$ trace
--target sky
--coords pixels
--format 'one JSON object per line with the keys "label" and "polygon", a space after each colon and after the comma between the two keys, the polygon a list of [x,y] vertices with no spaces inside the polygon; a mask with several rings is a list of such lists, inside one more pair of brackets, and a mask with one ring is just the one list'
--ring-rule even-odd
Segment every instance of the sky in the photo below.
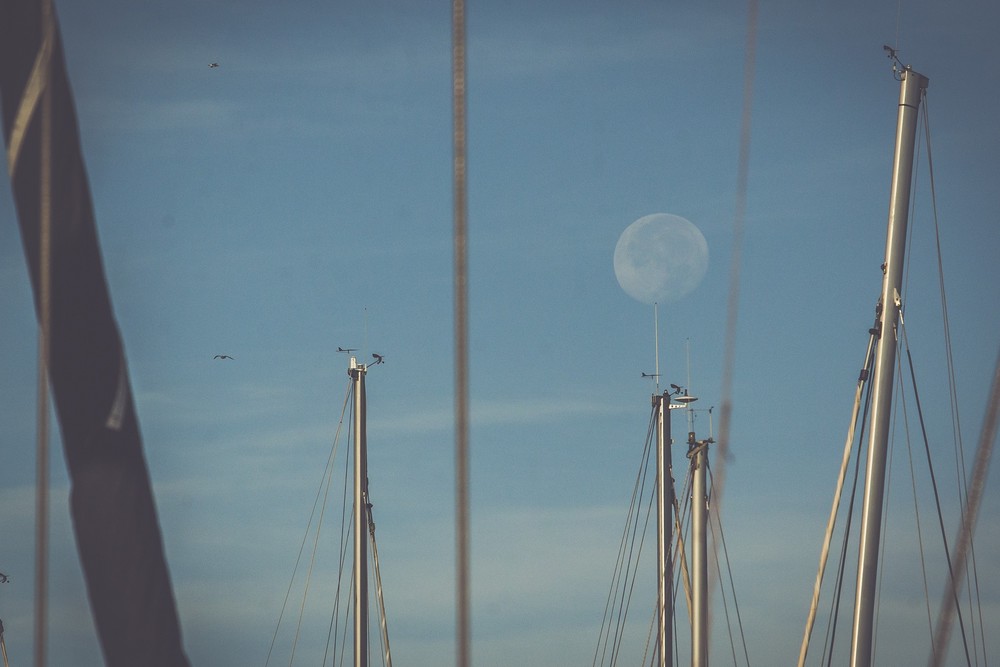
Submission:
{"label": "sky", "polygon": [[[194,665],[263,665],[347,391],[345,346],[386,356],[367,373],[369,470],[392,652],[397,664],[420,667],[454,662],[454,528],[450,2],[129,2],[57,3],[110,290],[125,348],[188,656]],[[736,197],[747,16],[743,2],[468,2],[468,148],[471,447],[472,657],[476,665],[576,665],[592,661],[623,522],[646,435],[655,358],[653,309],[622,292],[613,270],[614,245],[629,223],[656,212],[682,216],[700,228],[709,246],[709,270],[695,291],[658,309],[660,379],[687,386],[702,408],[719,407]],[[733,384],[733,416],[722,518],[750,657],[755,664],[789,664],[796,659],[860,368],[881,280],[898,87],[882,45],[897,45],[901,59],[928,77],[931,161],[922,131],[904,299],[905,321],[951,541],[957,529],[958,498],[935,238],[937,214],[965,461],[972,461],[1000,339],[1000,227],[997,6],[990,2],[778,2],[760,4]],[[8,186],[0,188],[0,552],[0,607],[11,664],[30,664],[32,654],[36,330],[30,287]],[[929,646],[913,520],[913,488],[927,501],[927,471],[910,484],[905,433],[909,429],[916,466],[923,455],[911,390],[895,424],[877,654],[887,665],[924,662]],[[101,664],[67,515],[68,484],[56,429],[52,466],[50,664]],[[1000,491],[991,472],[975,541],[988,656],[1000,654]],[[656,589],[648,558],[635,616],[622,661],[640,662]],[[296,655],[304,661],[322,651],[326,622],[317,606],[311,628]],[[928,547],[932,613],[943,595],[941,548]],[[715,612],[712,653],[721,661],[729,654],[721,612]],[[930,506],[920,507],[924,540],[938,538]],[[337,566],[331,558],[315,567],[323,587]],[[699,437],[719,425],[694,412]]]}

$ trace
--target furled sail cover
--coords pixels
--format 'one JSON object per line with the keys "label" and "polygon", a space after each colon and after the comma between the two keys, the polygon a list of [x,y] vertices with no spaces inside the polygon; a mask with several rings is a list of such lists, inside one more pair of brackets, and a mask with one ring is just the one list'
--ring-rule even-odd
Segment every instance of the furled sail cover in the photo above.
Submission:
{"label": "furled sail cover", "polygon": [[181,634],[129,383],[124,352],[110,303],[93,216],[93,210],[80,147],[76,117],[57,28],[51,45],[44,45],[40,4],[37,0],[0,0],[0,89],[7,162],[37,306],[39,302],[39,248],[42,91],[49,85],[52,93],[51,227],[51,335],[49,372],[71,483],[70,505],[78,549],[95,623],[107,664],[116,667],[175,667],[188,665],[181,642]]}

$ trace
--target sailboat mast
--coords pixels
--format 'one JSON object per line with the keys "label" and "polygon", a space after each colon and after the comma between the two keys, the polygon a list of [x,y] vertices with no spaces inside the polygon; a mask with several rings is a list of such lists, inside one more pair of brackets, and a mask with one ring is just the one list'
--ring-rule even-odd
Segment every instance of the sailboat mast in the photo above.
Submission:
{"label": "sailboat mast", "polygon": [[668,392],[652,396],[656,411],[657,435],[656,464],[657,468],[657,516],[658,590],[657,594],[658,604],[658,638],[659,666],[664,667],[672,663],[673,645],[672,624],[673,582],[673,560],[671,551],[673,539],[673,528],[672,516],[674,489],[672,476],[669,396]]}
{"label": "sailboat mast", "polygon": [[692,667],[708,667],[708,563],[707,534],[707,446],[711,440],[697,442],[694,431],[688,433],[689,454],[692,468],[692,584],[693,588],[692,617],[691,661]]}
{"label": "sailboat mast", "polygon": [[368,534],[366,416],[365,383],[366,365],[357,363],[356,359],[352,356],[348,372],[353,381],[354,435],[355,444],[354,459],[354,614],[354,667],[368,667],[368,576],[367,571],[368,555],[367,550]]}
{"label": "sailboat mast", "polygon": [[902,73],[892,176],[883,283],[879,306],[879,336],[873,384],[871,419],[859,552],[859,560],[851,650],[851,667],[869,667],[872,659],[872,639],[887,452],[897,340],[896,330],[901,304],[900,298],[918,110],[922,93],[928,83],[928,78],[907,68]]}

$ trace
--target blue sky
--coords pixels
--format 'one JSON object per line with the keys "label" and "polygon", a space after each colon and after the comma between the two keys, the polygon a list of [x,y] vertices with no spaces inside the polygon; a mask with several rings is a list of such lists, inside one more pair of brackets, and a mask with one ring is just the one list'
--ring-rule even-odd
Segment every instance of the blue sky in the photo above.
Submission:
{"label": "blue sky", "polygon": [[[345,345],[387,357],[368,374],[370,474],[394,658],[402,665],[440,665],[453,661],[453,555],[450,4],[420,2],[210,2],[57,4],[108,277],[123,337],[189,657],[195,665],[262,664],[347,388]],[[684,216],[706,235],[709,271],[697,291],[660,309],[660,365],[666,381],[689,384],[685,347],[690,340],[690,388],[704,407],[719,405],[747,22],[743,3],[468,3],[473,655],[476,664],[582,664],[592,657],[619,536],[647,425],[653,352],[653,308],[628,298],[615,281],[611,258],[620,233],[634,220],[657,211]],[[751,658],[757,664],[790,663],[797,653],[857,377],[880,284],[897,90],[882,44],[898,44],[903,60],[928,76],[934,174],[964,440],[971,461],[1000,339],[1000,209],[996,6],[981,0],[968,3],[762,3],[760,14],[731,439],[723,517]],[[9,189],[0,190],[0,567],[14,579],[0,590],[11,660],[27,664],[31,653],[34,444],[35,323]],[[920,160],[905,315],[929,429],[941,467],[952,460],[927,160]],[[68,523],[65,467],[58,454],[53,462],[51,664],[96,664],[99,660]],[[891,532],[878,650],[890,665],[925,660],[916,552],[906,527]],[[989,485],[976,538],[991,656],[1000,650],[999,494]],[[910,481],[893,476],[891,515],[907,526]],[[952,539],[955,525],[955,474],[941,471]],[[905,441],[897,436],[898,471],[905,468]],[[655,597],[651,568],[645,608]],[[638,638],[626,655],[642,656]]]}

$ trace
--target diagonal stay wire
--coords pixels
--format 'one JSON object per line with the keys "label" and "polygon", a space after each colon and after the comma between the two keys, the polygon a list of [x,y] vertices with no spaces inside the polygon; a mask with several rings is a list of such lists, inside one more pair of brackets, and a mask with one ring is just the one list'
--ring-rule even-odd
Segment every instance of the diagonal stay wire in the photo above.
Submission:
{"label": "diagonal stay wire", "polygon": [[265,667],[269,664],[270,659],[276,640],[277,635],[283,618],[305,546],[326,479],[330,472],[337,451],[344,418],[350,397],[350,387],[345,398],[330,454],[319,485],[307,525],[303,536],[290,580],[272,638],[265,663]]}
{"label": "diagonal stay wire", "polygon": [[[681,587],[674,586],[672,603],[676,609],[676,599],[680,593],[680,588],[684,589],[687,614],[691,614],[692,610],[690,573],[687,566],[687,556],[684,548],[686,531],[691,525],[687,518],[691,507],[691,490],[692,482],[691,467],[687,466],[681,494],[674,494],[673,514],[676,537],[674,544],[674,553],[678,555],[674,560],[675,571],[674,576],[681,579]],[[683,506],[678,502],[678,497],[684,497]],[[678,645],[675,641],[675,650]],[[676,626],[676,613],[674,618]]]}
{"label": "diagonal stay wire", "polygon": [[640,485],[644,472],[647,468],[651,450],[652,434],[655,422],[655,408],[651,414],[644,447],[639,467],[633,487],[630,503],[621,537],[618,551],[606,602],[600,633],[592,664],[596,667],[599,653],[603,666],[608,646],[607,641],[610,637],[610,616],[614,614],[616,594],[622,574],[622,569],[626,552],[626,544],[633,515],[638,512],[636,503],[641,494]]}
{"label": "diagonal stay wire", "polygon": [[[835,593],[831,602],[831,606],[823,652],[828,667],[832,662],[840,604],[842,596],[850,531],[853,520],[853,515],[860,476],[860,466],[862,458],[860,450],[855,458],[855,465],[851,488],[851,494],[847,506],[843,536],[835,582]],[[873,389],[873,385],[869,382],[865,387],[862,416],[859,422],[859,430],[857,442],[861,444],[864,440],[865,426],[867,424]]]}
{"label": "diagonal stay wire", "polygon": [[709,530],[713,540],[712,559],[715,566],[715,572],[720,583],[719,588],[723,606],[723,611],[726,623],[726,627],[734,666],[737,662],[735,645],[729,613],[728,599],[726,593],[726,588],[723,584],[721,568],[718,556],[718,544],[715,533],[715,522],[709,520]]}
{"label": "diagonal stay wire", "polygon": [[299,614],[289,663],[289,667],[291,667],[300,634],[303,619],[314,567],[319,546],[319,542],[330,489],[332,485],[332,474],[333,470],[331,465],[328,470],[323,498],[323,501],[320,507],[320,515],[317,521],[316,531],[314,537],[313,547],[307,572]]}
{"label": "diagonal stay wire", "polygon": [[650,660],[650,666],[652,667],[653,663],[658,652],[658,646],[654,647],[653,655],[650,656],[649,649],[652,642],[653,632],[659,613],[659,602],[653,604],[653,613],[651,617],[647,632],[646,641],[644,647],[643,657],[639,665],[645,665],[647,658]]}
{"label": "diagonal stay wire", "polygon": [[[903,419],[910,472],[912,496],[918,547],[924,593],[929,635],[932,639],[932,652],[933,650],[933,623],[931,614],[930,597],[924,543],[922,533],[922,525],[919,508],[918,495],[909,427],[909,420],[906,401],[904,395],[903,383],[900,383],[900,393],[901,399],[899,403],[903,412]],[[897,371],[897,376],[902,377],[901,359]]]}
{"label": "diagonal stay wire", "polygon": [[[650,521],[656,493],[654,488],[650,495],[647,505],[647,509],[642,532],[639,538],[638,547],[634,561],[636,568],[632,575],[627,598],[624,599],[624,613],[621,618],[621,627],[624,631],[624,627],[631,605],[631,601],[637,579],[638,571],[638,565],[645,541],[645,537]],[[618,654],[621,648],[621,643],[624,638],[624,633],[622,633],[613,653],[613,662],[617,665]]]}
{"label": "diagonal stay wire", "polygon": [[[645,528],[648,524],[649,511],[648,507],[641,539],[639,541],[639,554],[636,553],[636,541],[639,536],[638,526],[639,519],[638,504],[632,523],[632,530],[625,567],[620,599],[617,604],[617,614],[615,634],[611,649],[610,664],[616,664],[623,637],[625,624],[635,582],[636,575],[633,571],[633,562],[637,568],[643,538],[645,534]],[[640,502],[644,491],[649,467],[648,462],[650,458],[648,453],[651,449],[653,425],[652,419],[647,433],[645,463],[641,471],[641,481],[637,497]],[[650,506],[652,502],[651,495]]]}
{"label": "diagonal stay wire", "polygon": [[[735,584],[731,567],[731,561],[728,555],[728,551],[723,528],[720,517],[716,515],[716,519],[719,529],[719,544],[721,544],[723,550],[723,554],[727,567],[727,573],[733,595],[734,607],[745,659],[748,666],[749,667],[750,662],[742,620],[735,588]],[[714,490],[714,480],[711,465],[709,465],[708,470],[710,481]],[[736,662],[735,649],[734,651],[734,665]],[[718,556],[716,552],[717,568],[718,566]],[[710,492],[710,503],[712,494]],[[721,571],[719,574],[721,581]]]}
{"label": "diagonal stay wire", "polygon": [[[960,486],[963,490],[959,500],[964,514],[964,507],[968,502],[968,488],[960,414],[958,403],[950,328],[941,244],[941,238],[937,208],[936,193],[929,113],[925,90],[923,94],[924,122],[931,202],[933,215],[938,272],[938,279],[942,313],[943,332],[949,383],[949,393],[953,422],[954,435],[959,462]],[[979,586],[974,536],[970,535],[968,550],[972,563],[972,575],[978,612],[980,628],[985,630]],[[985,663],[986,656],[985,631],[980,631],[981,646]]]}
{"label": "diagonal stay wire", "polygon": [[348,441],[348,451],[344,458],[344,474],[342,484],[340,543],[338,550],[338,559],[337,582],[324,653],[323,663],[325,667],[327,655],[332,651],[334,658],[337,652],[338,638],[335,632],[337,619],[339,619],[343,578],[347,554],[351,543],[349,538],[354,522],[353,501],[350,505],[349,512],[347,499],[350,475],[352,468],[350,441]]}
{"label": "diagonal stay wire", "polygon": [[900,311],[899,316],[900,327],[903,333],[902,341],[906,352],[914,394],[914,398],[920,426],[937,513],[940,531],[948,568],[949,588],[953,590],[955,608],[960,624],[967,666],[971,664],[971,660],[965,628],[956,586],[954,581],[955,571],[950,553],[937,484],[920,400],[912,357],[908,343],[908,337],[902,311]]}
{"label": "diagonal stay wire", "polygon": [[877,325],[869,330],[869,340],[863,364],[856,385],[854,402],[834,494],[831,510],[824,535],[814,587],[800,648],[798,667],[804,667],[813,630],[835,526],[839,511],[840,502],[843,495],[843,487],[858,429],[858,417],[866,384],[871,372],[873,362],[877,328]]}
{"label": "diagonal stay wire", "polygon": [[[973,466],[973,478],[966,510],[956,544],[956,556],[959,578],[966,565],[966,556],[970,547],[984,489],[995,439],[997,434],[998,418],[1000,411],[1000,355],[994,369],[992,384],[986,406],[986,412]],[[947,581],[948,590],[943,598],[935,632],[935,652],[928,663],[933,667],[939,667],[942,663],[947,646],[951,629],[951,616],[952,612],[951,599],[955,594],[954,577]]]}

